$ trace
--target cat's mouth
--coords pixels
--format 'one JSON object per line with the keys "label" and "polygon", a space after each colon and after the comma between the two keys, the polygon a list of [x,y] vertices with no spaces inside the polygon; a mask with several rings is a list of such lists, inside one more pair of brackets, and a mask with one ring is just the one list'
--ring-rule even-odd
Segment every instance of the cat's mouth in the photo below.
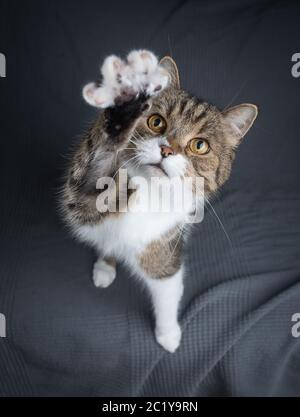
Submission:
{"label": "cat's mouth", "polygon": [[179,177],[183,176],[186,170],[187,162],[186,158],[179,154],[170,154],[165,155],[163,148],[167,148],[171,149],[167,141],[164,137],[158,137],[138,142],[134,153],[132,167],[133,171],[137,174],[145,175],[148,177],[161,177],[168,178]]}
{"label": "cat's mouth", "polygon": [[157,164],[151,163],[153,164],[149,164],[147,165],[151,167],[159,174],[161,174],[158,176],[161,176],[162,173],[163,175],[168,177],[168,174],[167,173],[161,165],[161,163],[155,163]]}

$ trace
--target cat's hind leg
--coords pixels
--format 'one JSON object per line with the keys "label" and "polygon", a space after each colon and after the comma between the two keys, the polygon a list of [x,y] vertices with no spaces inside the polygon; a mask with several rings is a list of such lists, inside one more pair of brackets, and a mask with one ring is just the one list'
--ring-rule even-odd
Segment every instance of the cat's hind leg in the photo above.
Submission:
{"label": "cat's hind leg", "polygon": [[116,276],[116,261],[112,258],[105,258],[99,257],[95,263],[94,265],[93,272],[93,281],[95,286],[99,288],[106,288],[111,285],[114,280]]}

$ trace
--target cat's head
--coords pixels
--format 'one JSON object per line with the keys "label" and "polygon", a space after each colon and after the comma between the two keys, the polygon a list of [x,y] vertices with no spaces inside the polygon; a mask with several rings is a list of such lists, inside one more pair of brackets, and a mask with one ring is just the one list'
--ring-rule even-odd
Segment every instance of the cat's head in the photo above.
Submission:
{"label": "cat's head", "polygon": [[170,77],[170,84],[164,91],[154,98],[150,109],[143,115],[138,124],[131,140],[133,150],[128,152],[134,155],[132,166],[138,167],[139,172],[147,170],[150,175],[166,175],[170,177],[179,176],[200,176],[204,178],[205,192],[209,194],[217,190],[229,177],[236,150],[242,139],[251,127],[256,119],[258,111],[256,106],[252,104],[243,104],[221,111],[215,107],[196,98],[181,90],[177,66],[171,57],[164,57],[160,63],[168,73]]}

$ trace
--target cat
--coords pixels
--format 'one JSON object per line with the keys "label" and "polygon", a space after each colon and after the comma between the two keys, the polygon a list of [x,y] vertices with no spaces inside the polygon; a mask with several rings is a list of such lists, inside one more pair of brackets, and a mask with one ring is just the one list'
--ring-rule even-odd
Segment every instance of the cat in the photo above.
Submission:
{"label": "cat", "polygon": [[[209,199],[225,182],[229,177],[237,146],[253,124],[258,114],[257,106],[250,104],[242,104],[221,112],[215,107],[181,90],[177,65],[169,55],[159,61],[152,52],[145,50],[133,50],[124,61],[113,54],[106,58],[101,69],[102,83],[90,83],[83,88],[83,97],[87,103],[99,109],[98,117],[84,136],[73,156],[62,191],[61,205],[64,217],[76,237],[95,248],[98,256],[93,269],[93,280],[96,287],[105,288],[112,284],[116,276],[116,261],[123,261],[130,270],[150,290],[155,316],[155,336],[158,343],[168,352],[175,352],[181,342],[181,330],[178,318],[178,310],[183,291],[184,266],[183,247],[186,234],[182,232],[189,229],[188,219],[197,205],[197,186],[192,186],[194,199],[191,205],[179,212],[153,212],[123,211],[119,200],[116,212],[103,212],[97,209],[97,200],[104,192],[109,196],[112,190],[110,186],[100,190],[96,187],[99,177],[118,178],[120,168],[126,167],[129,178],[139,176],[149,182],[152,177],[159,177],[168,182],[175,178],[179,179],[203,177],[205,198]],[[143,192],[138,188],[134,191],[128,193],[143,198]],[[152,198],[161,199],[158,194]]]}

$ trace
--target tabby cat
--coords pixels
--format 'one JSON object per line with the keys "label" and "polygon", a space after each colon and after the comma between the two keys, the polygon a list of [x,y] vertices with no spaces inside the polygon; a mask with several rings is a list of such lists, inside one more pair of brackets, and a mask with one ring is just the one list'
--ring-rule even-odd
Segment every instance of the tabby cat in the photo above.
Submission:
{"label": "tabby cat", "polygon": [[[104,188],[97,186],[98,179],[109,178],[118,181],[120,169],[127,168],[128,180],[142,177],[149,184],[152,177],[158,177],[167,183],[175,178],[182,182],[186,178],[204,177],[204,192],[206,200],[221,187],[229,177],[237,146],[257,118],[257,106],[250,104],[242,104],[221,112],[215,107],[192,96],[180,88],[178,69],[173,59],[167,56],[159,62],[154,54],[146,50],[134,50],[123,60],[113,55],[106,58],[102,67],[102,83],[89,83],[83,90],[83,98],[91,105],[100,109],[95,122],[85,135],[74,153],[63,189],[61,202],[64,216],[72,231],[81,240],[95,247],[98,256],[93,269],[93,280],[96,287],[107,288],[116,278],[116,261],[123,261],[129,269],[149,290],[154,307],[156,340],[167,351],[174,352],[180,344],[181,331],[178,319],[178,308],[183,291],[184,263],[182,252],[185,235],[182,231],[189,228],[189,219],[198,203],[197,185],[192,187],[193,200],[190,206],[178,211],[163,212],[124,210],[118,194],[116,210],[101,211],[97,204],[103,193],[108,197],[117,189],[108,185]],[[134,196],[132,206],[145,197],[145,191],[138,187],[134,190],[126,183],[126,201]],[[156,193],[150,198],[160,200],[162,194]]]}

